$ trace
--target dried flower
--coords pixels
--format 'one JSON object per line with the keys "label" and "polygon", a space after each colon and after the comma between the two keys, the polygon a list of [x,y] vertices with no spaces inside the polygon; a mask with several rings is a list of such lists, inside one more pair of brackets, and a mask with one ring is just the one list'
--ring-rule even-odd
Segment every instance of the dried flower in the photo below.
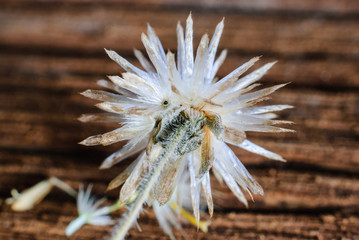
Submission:
{"label": "dried flower", "polygon": [[69,185],[55,177],[51,177],[48,179],[40,182],[28,189],[27,189],[20,193],[16,189],[12,189],[11,193],[12,197],[7,199],[6,200],[7,204],[11,204],[12,209],[15,211],[26,211],[31,209],[37,204],[41,202],[50,192],[54,186],[56,186],[70,195],[75,197],[77,195],[76,191],[69,186]]}
{"label": "dried flower", "polygon": [[105,200],[104,198],[96,201],[96,200],[91,194],[92,185],[89,185],[85,193],[83,189],[83,186],[81,186],[77,197],[77,205],[79,217],[74,220],[70,223],[66,229],[66,235],[69,236],[71,235],[85,224],[88,224],[100,226],[104,226],[113,224],[114,222],[108,214],[112,211],[111,207],[107,206],[100,208],[99,207]]}
{"label": "dried flower", "polygon": [[223,20],[218,24],[210,41],[207,34],[203,35],[194,58],[193,51],[193,24],[191,15],[187,18],[185,33],[180,23],[177,27],[178,48],[176,65],[175,56],[170,51],[166,54],[157,35],[149,25],[147,35],[143,33],[141,38],[151,62],[146,59],[139,50],[135,50],[135,55],[145,70],[142,70],[132,65],[114,51],[106,50],[107,54],[126,71],[122,76],[109,76],[110,81],[100,80],[98,85],[111,89],[114,93],[97,90],[88,90],[82,93],[85,96],[102,102],[96,105],[109,113],[92,115],[82,115],[80,121],[117,122],[123,125],[119,128],[107,133],[90,137],[82,141],[82,145],[107,145],[125,140],[129,140],[124,147],[110,156],[102,163],[101,168],[108,168],[134,154],[140,153],[139,157],[111,182],[110,189],[123,184],[120,194],[120,202],[128,202],[131,198],[135,199],[128,204],[128,212],[115,230],[112,239],[123,239],[129,229],[135,222],[144,202],[150,205],[165,205],[170,201],[184,172],[188,172],[190,176],[190,188],[193,212],[198,225],[200,217],[199,210],[201,187],[206,198],[210,214],[212,215],[213,209],[209,170],[213,169],[215,175],[220,181],[224,180],[241,202],[248,203],[241,189],[256,194],[264,194],[262,189],[227,145],[227,143],[275,160],[284,161],[282,157],[260,147],[246,139],[246,131],[269,132],[288,132],[292,131],[274,125],[291,123],[287,121],[271,120],[276,117],[275,112],[292,107],[287,105],[275,105],[255,107],[256,103],[267,99],[267,96],[286,84],[282,84],[256,91],[252,90],[260,85],[256,83],[276,62],[268,63],[243,77],[239,77],[258,61],[259,57],[253,58],[218,81],[215,76],[226,56],[225,49],[215,61],[215,56],[224,25]]}

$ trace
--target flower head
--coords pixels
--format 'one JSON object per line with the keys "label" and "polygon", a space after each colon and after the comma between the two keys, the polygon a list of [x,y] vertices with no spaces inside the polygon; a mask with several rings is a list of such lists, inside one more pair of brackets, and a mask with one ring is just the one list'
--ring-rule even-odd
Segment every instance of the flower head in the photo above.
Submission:
{"label": "flower head", "polygon": [[185,32],[180,24],[177,25],[177,36],[178,46],[176,59],[170,51],[166,54],[159,39],[152,28],[148,25],[147,35],[143,33],[141,38],[150,61],[139,51],[135,49],[135,55],[145,70],[138,69],[114,51],[106,50],[107,54],[126,71],[121,76],[109,76],[110,81],[100,80],[98,84],[113,91],[88,90],[81,94],[103,102],[96,105],[109,113],[93,115],[84,115],[79,119],[85,122],[90,121],[115,122],[122,123],[121,127],[110,132],[90,137],[80,143],[87,145],[106,145],[125,140],[129,141],[124,147],[107,158],[100,167],[108,168],[134,154],[140,153],[136,160],[110,184],[111,189],[123,184],[120,195],[120,201],[125,202],[136,195],[136,199],[130,207],[127,219],[114,235],[113,239],[121,239],[137,216],[143,203],[164,205],[170,200],[184,172],[188,172],[190,177],[190,189],[192,206],[197,224],[200,218],[199,209],[201,188],[206,198],[210,214],[212,215],[213,209],[209,170],[212,169],[218,179],[225,182],[242,203],[248,204],[242,190],[256,194],[263,194],[262,188],[248,172],[227,144],[233,145],[275,160],[284,161],[282,157],[260,147],[246,139],[246,131],[269,132],[285,132],[292,131],[274,125],[290,122],[272,119],[276,117],[275,112],[292,107],[287,105],[254,106],[259,102],[267,99],[267,96],[286,84],[282,84],[258,90],[253,90],[260,85],[257,82],[276,62],[268,63],[243,77],[241,76],[260,59],[256,56],[219,80],[215,77],[226,56],[226,50],[222,51],[216,60],[215,57],[224,25],[223,20],[218,24],[211,39],[206,34],[202,37],[194,58],[193,49],[193,24],[191,15],[187,18]]}
{"label": "flower head", "polygon": [[66,230],[66,234],[67,236],[71,235],[85,224],[88,224],[100,226],[104,226],[113,224],[114,222],[108,214],[111,212],[111,207],[106,206],[101,208],[99,208],[101,204],[106,200],[104,199],[96,200],[91,194],[92,185],[89,185],[86,191],[84,191],[81,185],[77,198],[77,205],[79,217],[72,221],[68,226]]}

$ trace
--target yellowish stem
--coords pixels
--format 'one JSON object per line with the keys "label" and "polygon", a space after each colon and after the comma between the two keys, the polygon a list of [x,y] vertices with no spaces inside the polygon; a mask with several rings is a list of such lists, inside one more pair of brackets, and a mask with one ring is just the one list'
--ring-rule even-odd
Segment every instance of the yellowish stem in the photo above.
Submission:
{"label": "yellowish stem", "polygon": [[[180,214],[192,224],[192,225],[197,226],[197,223],[195,217],[190,213],[182,208],[180,210]],[[210,223],[210,221],[199,221],[199,223],[198,225],[201,231],[206,232],[208,232],[208,227]],[[169,202],[170,206],[175,210],[179,209],[177,204],[173,202]]]}

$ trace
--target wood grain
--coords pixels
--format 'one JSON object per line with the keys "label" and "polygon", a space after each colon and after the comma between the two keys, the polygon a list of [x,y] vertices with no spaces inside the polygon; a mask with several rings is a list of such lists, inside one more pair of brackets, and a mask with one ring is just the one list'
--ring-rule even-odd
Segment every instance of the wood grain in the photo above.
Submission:
{"label": "wood grain", "polygon": [[[287,87],[273,94],[270,104],[289,104],[296,107],[280,114],[281,119],[294,121],[295,134],[272,134],[248,133],[250,140],[283,156],[288,163],[275,162],[233,147],[236,154],[263,187],[265,196],[255,196],[247,208],[240,204],[227,187],[214,180],[211,182],[216,207],[208,234],[197,232],[194,226],[184,225],[185,235],[175,231],[177,239],[359,239],[359,105],[359,31],[359,2],[355,0],[256,1],[246,0],[213,1],[105,0],[5,0],[0,2],[0,159],[0,239],[49,240],[68,239],[63,233],[67,225],[77,214],[75,200],[56,189],[39,205],[29,212],[13,212],[4,200],[9,197],[11,189],[23,190],[50,176],[57,176],[75,188],[81,183],[94,183],[94,193],[98,196],[107,195],[109,203],[116,200],[118,189],[104,193],[108,183],[132,161],[133,157],[107,170],[99,170],[98,166],[105,157],[123,145],[123,142],[106,147],[85,147],[76,144],[87,136],[112,130],[119,125],[113,124],[82,124],[75,119],[83,113],[101,112],[94,107],[95,102],[85,98],[78,93],[90,88],[95,89],[97,80],[112,74],[119,74],[122,70],[105,55],[103,48],[112,48],[138,66],[133,56],[133,48],[143,49],[139,35],[145,31],[147,21],[154,27],[165,48],[176,51],[175,27],[179,19],[183,24],[189,12],[193,13],[196,45],[204,32],[212,34],[216,23],[225,17],[225,28],[219,49],[228,49],[229,55],[218,75],[222,77],[253,56],[264,55],[256,67],[273,60],[279,61],[263,79],[264,86],[291,81]],[[152,211],[148,211],[139,221],[143,233],[134,228],[127,239],[169,239],[159,227]],[[110,227],[85,226],[70,239],[101,239],[109,233]],[[113,216],[119,218],[121,211]]]}

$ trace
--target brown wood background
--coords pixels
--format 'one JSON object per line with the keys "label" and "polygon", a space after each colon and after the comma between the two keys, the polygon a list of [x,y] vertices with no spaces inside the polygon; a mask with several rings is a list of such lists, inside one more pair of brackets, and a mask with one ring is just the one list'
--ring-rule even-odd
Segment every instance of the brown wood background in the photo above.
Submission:
{"label": "brown wood background", "polygon": [[[279,62],[262,81],[266,84],[293,82],[275,94],[270,102],[290,104],[297,108],[281,113],[281,118],[294,121],[297,134],[250,134],[251,140],[284,156],[289,162],[279,163],[236,149],[238,156],[262,185],[265,191],[264,197],[255,196],[255,200],[246,210],[226,188],[213,181],[216,209],[208,234],[197,232],[194,226],[185,226],[186,238],[175,232],[180,239],[359,239],[359,90],[359,0],[305,0],[301,1],[281,0],[274,1],[246,0],[242,1],[142,0],[64,0],[1,0],[0,5],[0,232],[0,239],[49,240],[67,239],[64,235],[65,226],[77,216],[75,201],[58,190],[53,191],[40,205],[27,212],[13,212],[4,202],[13,187],[22,190],[50,176],[57,176],[77,189],[80,182],[94,184],[94,193],[102,197],[107,184],[131,159],[105,172],[98,170],[98,166],[107,155],[119,148],[122,144],[106,147],[85,147],[76,144],[88,136],[113,129],[115,125],[84,124],[75,120],[81,113],[100,112],[93,107],[94,102],[77,94],[89,88],[97,88],[95,81],[109,74],[119,74],[122,70],[105,55],[103,48],[113,49],[134,62],[132,48],[143,49],[139,38],[148,21],[155,29],[165,47],[174,51],[176,47],[175,27],[178,20],[184,22],[189,12],[193,13],[196,45],[204,31],[212,34],[216,24],[225,16],[225,28],[220,47],[229,49],[229,56],[219,73],[221,77],[253,56],[263,55],[261,64],[277,58]],[[149,211],[139,221],[143,231],[131,230],[128,239],[167,239],[155,220],[153,213]],[[102,239],[111,228],[86,226],[69,239]],[[119,191],[106,192],[109,201],[114,201]]]}

